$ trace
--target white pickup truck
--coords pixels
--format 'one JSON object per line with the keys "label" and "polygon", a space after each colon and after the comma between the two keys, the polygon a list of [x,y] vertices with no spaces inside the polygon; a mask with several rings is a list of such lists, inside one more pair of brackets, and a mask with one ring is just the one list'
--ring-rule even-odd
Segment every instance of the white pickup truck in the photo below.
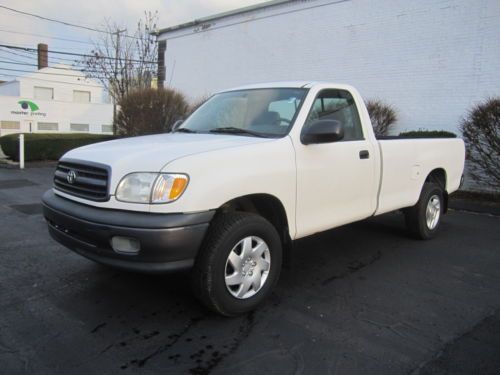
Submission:
{"label": "white pickup truck", "polygon": [[464,145],[461,139],[376,139],[363,99],[352,86],[327,83],[286,82],[245,86],[221,92],[213,96],[171,133],[116,140],[73,149],[62,157],[55,172],[54,187],[43,195],[44,213],[50,233],[54,239],[79,254],[100,263],[129,270],[152,272],[191,269],[195,294],[210,308],[223,315],[232,316],[252,310],[268,296],[278,279],[284,258],[289,252],[294,240],[349,223],[403,208],[409,230],[416,238],[427,239],[435,235],[447,206],[448,195],[459,188],[464,166]]}

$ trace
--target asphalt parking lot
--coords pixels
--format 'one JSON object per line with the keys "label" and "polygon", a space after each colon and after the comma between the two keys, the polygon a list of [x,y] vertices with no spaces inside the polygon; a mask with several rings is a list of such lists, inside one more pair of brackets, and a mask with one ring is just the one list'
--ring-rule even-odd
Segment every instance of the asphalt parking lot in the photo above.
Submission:
{"label": "asphalt parking lot", "polygon": [[233,319],[221,318],[205,311],[191,295],[187,274],[152,276],[117,271],[91,262],[65,249],[50,239],[41,212],[40,195],[51,186],[52,167],[26,169],[25,171],[0,169],[0,372],[4,374],[125,374],[130,373],[153,374],[240,374],[419,374],[500,373],[500,216],[451,211],[445,218],[440,235],[432,241],[420,242],[406,236],[401,214],[389,214],[327,232],[298,242],[291,267],[283,271],[281,280],[271,300],[255,313]]}

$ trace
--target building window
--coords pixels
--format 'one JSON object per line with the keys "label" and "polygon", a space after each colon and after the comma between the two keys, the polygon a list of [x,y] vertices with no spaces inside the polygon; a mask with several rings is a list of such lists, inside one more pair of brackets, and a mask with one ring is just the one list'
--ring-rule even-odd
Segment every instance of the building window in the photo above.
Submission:
{"label": "building window", "polygon": [[53,100],[54,98],[54,89],[52,88],[35,86],[34,89],[34,98],[36,99],[49,100]]}
{"label": "building window", "polygon": [[72,124],[74,123],[70,124],[70,130],[76,132],[89,132],[89,124]]}
{"label": "building window", "polygon": [[111,125],[102,125],[101,128],[102,133],[113,133],[113,126]]}
{"label": "building window", "polygon": [[37,126],[38,131],[58,131],[58,123],[43,122],[39,122],[38,121]]}
{"label": "building window", "polygon": [[1,129],[10,130],[20,130],[20,122],[18,121],[1,121],[0,126],[1,124]]}
{"label": "building window", "polygon": [[83,103],[90,103],[91,99],[91,92],[89,91],[87,91],[73,90],[73,100],[74,102]]}

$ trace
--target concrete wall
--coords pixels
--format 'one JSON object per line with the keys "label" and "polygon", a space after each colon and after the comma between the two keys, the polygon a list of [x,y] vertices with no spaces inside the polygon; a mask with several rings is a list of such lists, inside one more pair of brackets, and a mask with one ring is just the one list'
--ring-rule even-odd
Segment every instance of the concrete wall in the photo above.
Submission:
{"label": "concrete wall", "polygon": [[180,89],[193,99],[230,87],[253,82],[285,80],[315,80],[343,82],[355,85],[365,98],[379,98],[397,107],[400,120],[394,132],[420,128],[449,130],[458,133],[457,125],[469,106],[489,96],[500,95],[500,0],[423,0],[415,2],[404,0],[385,0],[377,1],[361,0],[339,1],[312,0],[293,2],[212,21],[207,24],[162,34],[159,40],[167,40],[165,85]]}

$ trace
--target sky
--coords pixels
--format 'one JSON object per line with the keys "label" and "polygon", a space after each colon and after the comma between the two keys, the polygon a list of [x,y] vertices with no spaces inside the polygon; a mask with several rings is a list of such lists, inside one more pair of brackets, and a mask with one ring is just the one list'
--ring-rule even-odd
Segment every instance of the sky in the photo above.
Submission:
{"label": "sky", "polygon": [[[143,15],[145,11],[159,11],[159,28],[163,28],[214,14],[264,2],[263,0],[116,0],[22,0],[0,0],[0,5],[50,18],[94,28],[103,28],[106,19],[128,29],[128,33],[132,34],[137,22]],[[0,8],[0,44],[35,48],[40,42],[49,44],[49,50],[57,50],[78,53],[88,53],[92,48],[94,43],[99,41],[100,33],[74,28],[24,15],[19,14]],[[0,80],[6,80],[10,79],[4,74],[23,74],[10,71],[4,69],[21,69],[34,70],[29,65],[9,64],[8,61],[13,62],[37,63],[32,58],[26,57],[27,53],[14,51],[6,52],[5,48],[0,48],[0,75]],[[52,37],[70,39],[74,41],[57,40]],[[33,34],[35,35],[24,35],[19,33]]]}

